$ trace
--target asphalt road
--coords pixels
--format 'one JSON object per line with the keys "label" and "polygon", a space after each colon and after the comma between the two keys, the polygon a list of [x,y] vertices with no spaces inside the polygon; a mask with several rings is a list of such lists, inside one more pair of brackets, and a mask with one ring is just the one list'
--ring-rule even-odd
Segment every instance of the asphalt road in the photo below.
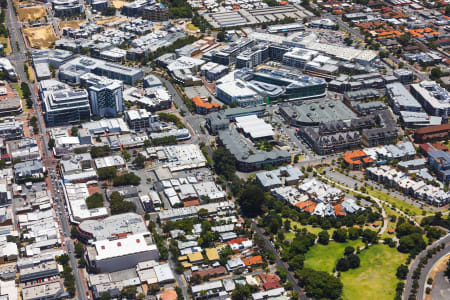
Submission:
{"label": "asphalt road", "polygon": [[286,263],[281,260],[276,249],[265,235],[261,228],[260,228],[254,223],[252,223],[252,227],[255,229],[256,233],[260,235],[264,239],[267,248],[272,250],[274,253],[276,257],[275,263],[287,271],[287,279],[291,282],[292,282],[294,286],[294,290],[298,292],[301,300],[307,300],[308,298],[305,293],[302,289],[298,284],[297,280],[295,279],[293,275],[286,266]]}
{"label": "asphalt road", "polygon": [[[7,25],[10,35],[12,50],[12,54],[8,57],[15,66],[16,72],[19,80],[28,84],[32,95],[34,111],[39,113],[34,114],[37,118],[43,146],[44,161],[51,156],[47,147],[48,142],[46,136],[46,130],[43,119],[37,99],[38,99],[33,85],[29,83],[23,67],[24,63],[28,60],[26,55],[23,55],[27,50],[20,28],[20,25],[14,11],[12,1],[8,0],[7,19]],[[81,300],[85,300],[85,293],[83,283],[77,267],[77,263],[74,254],[74,246],[72,241],[69,238],[66,243],[68,250],[71,264],[73,269],[73,273],[75,277],[77,293],[77,298]],[[66,237],[70,237],[70,229],[66,215],[61,202],[61,195],[57,195],[57,201],[60,211],[61,222],[65,238]],[[52,185],[57,184],[56,178],[52,178]],[[55,196],[57,191],[51,186]],[[20,49],[16,48],[18,43]],[[53,19],[49,21],[53,22]]]}
{"label": "asphalt road", "polygon": [[448,279],[446,279],[444,275],[444,271],[442,271],[437,273],[435,278],[434,279],[433,284],[433,288],[431,294],[431,299],[436,300],[446,300],[450,298],[450,285]]}
{"label": "asphalt road", "polygon": [[424,295],[426,279],[429,273],[432,268],[439,260],[450,252],[450,234],[448,234],[441,239],[436,241],[431,245],[429,246],[418,255],[416,257],[414,261],[410,264],[408,276],[405,283],[405,289],[403,295],[403,299],[407,300],[411,293],[413,281],[412,276],[414,271],[420,263],[420,259],[426,256],[427,250],[437,246],[442,243],[446,243],[446,247],[442,250],[434,255],[430,260],[429,258],[427,265],[422,269],[421,274],[419,281],[419,287],[417,293],[417,299],[425,299]]}
{"label": "asphalt road", "polygon": [[446,244],[445,248],[434,255],[428,262],[422,270],[419,281],[419,287],[417,291],[417,299],[425,299],[425,284],[429,273],[433,267],[439,260],[450,252],[450,234],[448,234],[440,239],[436,241],[431,245],[417,255],[413,262],[409,266],[409,271],[407,279],[406,277],[405,290],[403,293],[403,299],[407,300],[411,293],[413,281],[412,276],[415,270],[419,264],[421,258],[427,256],[427,250],[437,246],[442,243]]}

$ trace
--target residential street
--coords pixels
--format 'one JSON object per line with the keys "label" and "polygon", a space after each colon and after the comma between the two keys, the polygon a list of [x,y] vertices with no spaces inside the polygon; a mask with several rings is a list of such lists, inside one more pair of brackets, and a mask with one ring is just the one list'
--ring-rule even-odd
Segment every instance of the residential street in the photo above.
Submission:
{"label": "residential street", "polygon": [[305,293],[300,286],[299,286],[297,281],[291,271],[289,271],[288,267],[287,267],[285,262],[283,262],[279,256],[277,251],[270,241],[264,234],[263,230],[259,227],[258,227],[256,223],[252,223],[252,227],[255,229],[256,233],[263,237],[267,247],[273,251],[276,257],[276,264],[286,270],[288,275],[287,274],[287,279],[291,282],[293,283],[295,291],[299,292],[300,298],[302,300],[307,300],[308,298],[305,294]]}

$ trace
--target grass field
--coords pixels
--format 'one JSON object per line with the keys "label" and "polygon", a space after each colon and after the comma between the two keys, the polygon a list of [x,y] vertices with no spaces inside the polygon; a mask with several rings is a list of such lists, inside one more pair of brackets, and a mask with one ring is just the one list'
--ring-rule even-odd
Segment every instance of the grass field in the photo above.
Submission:
{"label": "grass field", "polygon": [[23,31],[29,42],[30,47],[34,47],[37,46],[41,48],[48,48],[58,39],[51,25],[44,25],[46,26],[32,27],[23,27]]}
{"label": "grass field", "polygon": [[27,113],[30,112],[31,109],[28,108],[26,104],[26,100],[23,98],[23,94],[19,83],[12,83],[12,86],[19,96],[22,102],[23,112],[23,113]]}
{"label": "grass field", "polygon": [[428,213],[432,213],[426,209],[426,206],[422,209],[397,198],[381,191],[377,190],[367,190],[367,193],[372,196],[380,199],[389,203],[395,207],[412,216],[416,216],[421,215],[424,210],[428,212]]}
{"label": "grass field", "polygon": [[195,24],[190,23],[186,25],[187,29],[193,31],[197,31],[199,28],[194,25]]}
{"label": "grass field", "polygon": [[371,300],[392,300],[395,295],[395,287],[399,281],[395,275],[397,267],[406,261],[407,255],[400,253],[394,248],[390,248],[386,245],[379,244],[371,246],[368,250],[363,250],[359,256],[361,260],[361,264],[359,268],[350,270],[346,272],[341,272],[341,279],[344,285],[343,292],[343,299],[350,300],[362,299]]}
{"label": "grass field", "polygon": [[345,243],[330,242],[328,245],[315,244],[306,254],[305,257],[305,267],[311,268],[315,270],[323,271],[331,273],[335,266],[338,259],[344,255],[344,249],[348,246],[353,246],[355,249],[364,245],[364,243],[360,240],[349,240]]}
{"label": "grass field", "polygon": [[123,8],[122,7],[123,5],[129,2],[125,1],[119,0],[112,0],[110,1],[113,7],[117,9]]}
{"label": "grass field", "polygon": [[[323,231],[323,229],[319,227],[314,227],[311,225],[302,225],[301,223],[294,221],[290,220],[291,224],[291,229],[294,230],[295,228],[300,229],[306,228],[308,232],[312,233],[317,235],[319,232]],[[327,230],[331,237],[335,229],[333,228],[328,230]],[[283,222],[287,219],[283,218]]]}
{"label": "grass field", "polygon": [[389,234],[388,231],[390,229],[396,230],[395,229],[398,219],[401,215],[396,211],[390,208],[385,205],[383,205],[383,207],[388,217],[393,215],[397,217],[397,218],[396,222],[391,222],[389,219],[388,224],[386,231],[381,235],[381,239],[388,238],[388,237],[392,238],[395,234]]}
{"label": "grass field", "polygon": [[17,9],[17,13],[18,17],[21,22],[29,22],[38,20],[46,16],[46,12],[44,6],[33,6],[31,7],[19,8]]}
{"label": "grass field", "polygon": [[0,37],[0,43],[2,43],[4,47],[4,53],[5,55],[9,55],[11,52],[11,47],[10,43],[9,38],[4,37]]}
{"label": "grass field", "polygon": [[87,20],[73,20],[69,21],[63,21],[59,23],[59,27],[62,31],[62,28],[69,27],[75,29],[79,29],[81,24],[87,23]]}

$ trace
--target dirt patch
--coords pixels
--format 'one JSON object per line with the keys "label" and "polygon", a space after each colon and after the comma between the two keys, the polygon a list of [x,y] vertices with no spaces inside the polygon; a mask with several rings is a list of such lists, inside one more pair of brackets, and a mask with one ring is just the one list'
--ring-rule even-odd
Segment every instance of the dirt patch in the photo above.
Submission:
{"label": "dirt patch", "polygon": [[116,21],[121,17],[115,16],[114,17],[106,18],[107,19],[96,20],[96,23],[99,25],[103,25],[107,23]]}
{"label": "dirt patch", "polygon": [[101,193],[101,191],[99,187],[95,185],[92,185],[88,186],[88,189],[89,195],[92,195],[96,193]]}
{"label": "dirt patch", "polygon": [[71,21],[63,21],[59,23],[59,27],[62,31],[63,28],[69,27],[75,29],[79,29],[80,27],[80,25],[87,23],[87,20],[73,20]]}
{"label": "dirt patch", "polygon": [[119,9],[123,7],[124,5],[128,3],[127,1],[117,0],[112,0],[110,1],[113,7],[117,9]]}
{"label": "dirt patch", "polygon": [[53,26],[49,25],[34,27],[24,27],[23,32],[28,42],[30,47],[34,47],[36,46],[42,48],[48,48],[58,39],[53,29]]}
{"label": "dirt patch", "polygon": [[17,9],[17,13],[18,17],[21,22],[26,22],[37,21],[47,16],[44,6],[34,6],[30,7],[20,8]]}

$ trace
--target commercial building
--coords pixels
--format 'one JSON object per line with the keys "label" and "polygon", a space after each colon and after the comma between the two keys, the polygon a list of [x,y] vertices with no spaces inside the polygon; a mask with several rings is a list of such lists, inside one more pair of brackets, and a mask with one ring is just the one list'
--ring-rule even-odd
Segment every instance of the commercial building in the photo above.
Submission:
{"label": "commercial building", "polygon": [[15,118],[4,118],[2,123],[1,121],[0,126],[0,138],[1,138],[7,141],[12,140],[20,139],[24,136],[23,127],[23,123],[15,120]]}
{"label": "commercial building", "polygon": [[29,287],[22,288],[22,300],[53,300],[60,299],[64,293],[64,289],[60,282],[49,282],[51,283],[46,283]]}
{"label": "commercial building", "polygon": [[337,100],[318,100],[318,101],[295,103],[285,103],[280,105],[279,108],[280,115],[284,117],[290,124],[290,125],[299,127],[304,126],[316,126],[331,121],[349,121],[356,118],[356,114],[341,101]]}
{"label": "commercial building", "polygon": [[418,112],[422,110],[422,106],[420,104],[406,88],[400,83],[394,83],[386,85],[386,95],[388,96],[391,107],[392,106],[394,113],[398,114],[402,111],[407,111]]}
{"label": "commercial building", "polygon": [[272,166],[291,162],[291,156],[286,150],[271,150],[270,152],[260,151],[254,151],[250,149],[246,142],[243,141],[241,136],[237,132],[230,130],[224,130],[218,132],[218,138],[221,144],[233,154],[236,159],[238,169],[244,171],[249,171],[261,169],[268,165],[272,165]]}
{"label": "commercial building", "polygon": [[253,140],[262,139],[272,139],[275,134],[271,125],[267,123],[262,119],[259,118],[255,115],[249,115],[251,116],[236,117],[236,128],[240,131],[246,136]]}
{"label": "commercial building", "polygon": [[297,5],[281,5],[279,6],[267,7],[251,9],[240,8],[239,10],[223,11],[205,14],[205,17],[214,28],[226,28],[240,26],[245,26],[262,23],[271,22],[284,19],[288,17],[301,20],[306,17],[310,17],[313,15],[308,10],[304,9]]}
{"label": "commercial building", "polygon": [[80,77],[85,74],[90,72],[100,76],[105,76],[111,79],[115,79],[123,81],[126,84],[133,85],[138,81],[143,79],[143,71],[139,69],[105,61],[85,56],[79,56],[67,62],[60,66],[58,75],[60,80],[65,81],[71,84],[80,85]]}
{"label": "commercial building", "polygon": [[303,69],[308,62],[312,61],[315,57],[319,55],[319,52],[313,50],[309,50],[300,48],[293,48],[288,52],[283,55],[283,58],[282,63],[285,65],[301,69]]}
{"label": "commercial building", "polygon": [[44,262],[40,262],[31,266],[27,268],[21,268],[20,271],[19,279],[21,282],[25,282],[54,276],[59,274],[59,270],[56,261],[52,260],[50,261]]}
{"label": "commercial building", "polygon": [[52,8],[54,11],[54,15],[57,17],[67,16],[81,14],[83,11],[83,7],[81,3],[80,3],[76,0],[54,0],[50,3],[52,3]]}
{"label": "commercial building", "polygon": [[85,183],[77,183],[75,184],[66,182],[63,187],[63,191],[67,202],[67,207],[69,214],[70,221],[74,223],[78,224],[83,221],[93,219],[102,218],[108,216],[108,212],[106,208],[102,207],[93,209],[88,209],[86,203],[86,198],[90,196],[87,184]]}
{"label": "commercial building", "polygon": [[124,118],[127,122],[131,130],[135,131],[136,132],[148,130],[151,126],[152,123],[156,123],[159,122],[159,118],[157,115],[153,115],[148,112],[144,109],[138,109],[134,110],[129,110],[125,112]]}
{"label": "commercial building", "polygon": [[284,70],[278,70],[265,67],[257,70],[242,69],[229,74],[218,81],[216,87],[216,95],[218,99],[227,104],[236,103],[240,106],[245,106],[261,104],[263,102],[286,100],[286,101],[295,100],[304,100],[324,97],[326,93],[325,89],[326,85],[324,79],[294,73]]}
{"label": "commercial building", "polygon": [[403,126],[407,127],[408,128],[418,128],[427,126],[440,125],[442,121],[442,118],[437,116],[430,116],[425,112],[419,112],[401,111],[400,114],[400,118],[402,122]]}
{"label": "commercial building", "polygon": [[14,66],[11,63],[9,59],[4,57],[0,57],[0,71],[5,73],[9,79],[15,79],[17,76]]}
{"label": "commercial building", "polygon": [[305,29],[305,25],[301,23],[289,23],[287,24],[281,24],[271,25],[267,27],[267,32],[272,34],[279,33],[291,32],[300,31],[304,31]]}
{"label": "commercial building", "polygon": [[144,20],[147,19],[155,22],[159,22],[168,21],[169,17],[169,10],[165,5],[154,0],[138,0],[130,3],[127,3],[122,7],[121,12],[124,15],[131,17],[137,17],[142,16]]}
{"label": "commercial building", "polygon": [[69,124],[74,124],[80,121],[90,119],[90,108],[87,90],[81,89],[71,90],[66,84],[53,80],[44,80],[39,83],[39,95],[43,102],[44,119],[45,119],[47,126],[57,126]]}
{"label": "commercial building", "polygon": [[396,69],[393,74],[395,77],[399,79],[400,83],[405,84],[409,84],[413,82],[414,78],[414,74],[411,70],[405,69]]}
{"label": "commercial building", "polygon": [[450,93],[446,89],[442,87],[437,83],[433,81],[424,81],[417,84],[411,84],[411,92],[419,101],[423,106],[426,112],[433,116],[437,116],[441,117],[446,120],[448,120],[450,113]]}
{"label": "commercial building", "polygon": [[142,216],[135,213],[126,213],[108,217],[102,220],[87,220],[80,223],[77,228],[80,238],[89,243],[96,241],[111,239],[116,239],[124,235],[131,235],[148,232],[148,230]]}
{"label": "commercial building", "polygon": [[450,181],[450,152],[441,151],[439,150],[435,150],[437,151],[432,151],[428,153],[428,161],[430,165],[434,170],[437,174],[438,179],[444,182],[446,182]]}
{"label": "commercial building", "polygon": [[114,272],[135,267],[138,263],[151,260],[159,260],[159,252],[155,244],[154,244],[150,233],[141,233],[130,235],[126,237],[113,240],[102,240],[93,242],[93,245],[87,247],[87,255],[88,263],[94,268],[101,272]]}
{"label": "commercial building", "polygon": [[450,124],[441,124],[443,125],[430,126],[422,128],[417,129],[414,134],[414,141],[417,143],[424,143],[433,141],[438,140],[442,140],[446,138],[446,137],[450,137]]}
{"label": "commercial building", "polygon": [[192,101],[195,108],[196,113],[199,114],[206,114],[217,111],[219,110],[220,106],[218,103],[206,101],[197,96],[192,98]]}
{"label": "commercial building", "polygon": [[256,181],[267,191],[279,187],[286,185],[294,185],[298,184],[301,179],[302,179],[304,175],[299,169],[289,165],[285,167],[281,167],[271,171],[260,172],[256,174]]}
{"label": "commercial building", "polygon": [[191,135],[188,129],[186,128],[182,128],[180,129],[172,129],[168,131],[158,132],[154,132],[150,134],[150,138],[153,139],[157,139],[169,137],[174,136],[177,141],[181,141],[190,139]]}
{"label": "commercial building", "polygon": [[361,146],[361,136],[358,131],[354,131],[340,132],[332,134],[323,135],[319,134],[319,132],[316,128],[308,127],[304,127],[299,129],[299,134],[304,140],[314,151],[320,155],[326,155],[341,151],[357,148]]}
{"label": "commercial building", "polygon": [[212,60],[213,62],[221,64],[227,66],[235,63],[237,58],[239,54],[250,48],[255,44],[254,40],[246,38],[240,38],[219,51],[214,53]]}
{"label": "commercial building", "polygon": [[105,117],[109,117],[114,116],[123,112],[123,83],[119,80],[113,80],[102,76],[98,76],[91,73],[87,73],[80,77],[81,82],[88,90],[92,113],[94,115]]}

